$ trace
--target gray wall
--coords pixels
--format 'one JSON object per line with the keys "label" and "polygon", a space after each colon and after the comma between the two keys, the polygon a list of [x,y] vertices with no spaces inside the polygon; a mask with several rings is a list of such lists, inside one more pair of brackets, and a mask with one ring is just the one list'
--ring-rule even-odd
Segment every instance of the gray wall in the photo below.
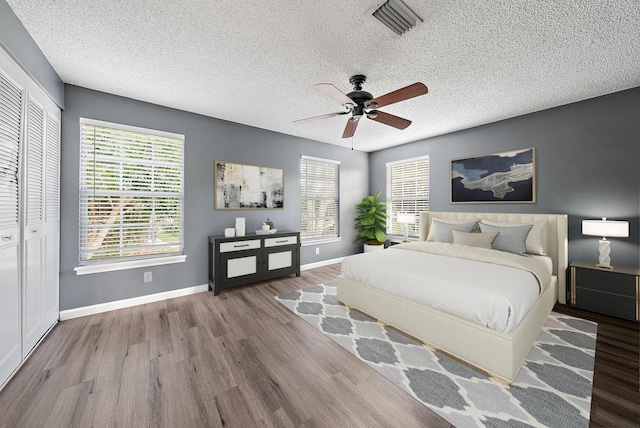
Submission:
{"label": "gray wall", "polygon": [[39,48],[5,0],[0,0],[0,43],[22,67],[42,88],[59,107],[64,108],[64,88],[63,83],[48,61],[42,53]]}
{"label": "gray wall", "polygon": [[[640,87],[609,95],[412,143],[373,153],[370,157],[370,193],[380,189],[385,193],[385,166],[387,162],[425,155],[430,155],[430,207],[431,211],[488,212],[565,213],[569,215],[569,257],[571,261],[597,262],[598,238],[581,235],[581,220],[605,217],[630,221],[630,238],[611,238],[611,258],[614,265],[638,267],[640,263],[639,237],[640,195]],[[528,147],[536,147],[537,199],[536,204],[450,204],[450,159]]]}
{"label": "gray wall", "polygon": [[[356,249],[352,242],[356,235],[351,223],[355,213],[355,205],[368,192],[368,154],[344,148],[215,119],[74,86],[65,85],[66,108],[62,116],[60,308],[63,310],[208,283],[207,268],[207,236],[223,234],[225,227],[233,227],[236,217],[245,216],[248,231],[256,230],[268,216],[279,229],[300,230],[300,155],[306,155],[333,159],[341,161],[341,241],[319,245],[320,255],[315,255],[315,247],[302,247],[301,260],[303,265],[352,254]],[[73,270],[78,264],[78,231],[79,117],[88,118],[177,133],[185,135],[185,245],[186,263],[78,276]],[[215,160],[220,160],[285,168],[285,208],[280,210],[217,211],[213,209],[213,166]],[[153,271],[153,282],[143,284],[143,271]]]}

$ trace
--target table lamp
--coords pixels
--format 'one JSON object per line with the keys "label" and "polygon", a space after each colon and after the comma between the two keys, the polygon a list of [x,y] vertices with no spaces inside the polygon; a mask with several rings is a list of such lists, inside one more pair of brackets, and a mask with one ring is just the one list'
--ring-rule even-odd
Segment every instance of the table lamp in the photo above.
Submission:
{"label": "table lamp", "polygon": [[601,220],[582,220],[582,234],[592,236],[600,236],[603,238],[599,242],[599,257],[597,266],[601,268],[606,268],[611,269],[612,267],[610,263],[610,242],[605,237],[629,237],[629,225],[628,221],[615,221],[607,220],[605,216]]}
{"label": "table lamp", "polygon": [[415,215],[411,213],[398,213],[396,218],[398,223],[403,225],[403,242],[409,242],[408,235],[408,225],[410,224],[414,224],[415,222]]}

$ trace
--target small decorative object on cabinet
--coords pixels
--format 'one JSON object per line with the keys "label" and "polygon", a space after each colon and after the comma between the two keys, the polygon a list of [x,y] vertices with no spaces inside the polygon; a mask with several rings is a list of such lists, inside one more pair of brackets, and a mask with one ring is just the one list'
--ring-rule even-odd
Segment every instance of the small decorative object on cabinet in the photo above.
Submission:
{"label": "small decorative object on cabinet", "polygon": [[209,236],[209,288],[214,291],[214,295],[218,295],[222,289],[243,285],[268,279],[293,274],[300,277],[300,245],[299,232],[289,231],[282,231],[275,233],[263,234],[249,234],[245,236],[239,237]]}
{"label": "small decorative object on cabinet", "polygon": [[640,269],[616,267],[605,269],[599,268],[596,264],[577,262],[573,262],[570,267],[571,271],[571,305],[595,312],[635,321],[639,321],[640,303]]}

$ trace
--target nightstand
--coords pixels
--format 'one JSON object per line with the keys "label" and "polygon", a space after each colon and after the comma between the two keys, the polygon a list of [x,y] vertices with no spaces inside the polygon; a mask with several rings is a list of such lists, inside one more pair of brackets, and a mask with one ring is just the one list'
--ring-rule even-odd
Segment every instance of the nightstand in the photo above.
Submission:
{"label": "nightstand", "polygon": [[583,309],[630,320],[638,321],[640,309],[640,269],[617,267],[609,269],[600,268],[591,263],[575,262],[570,264],[571,278],[571,305]]}

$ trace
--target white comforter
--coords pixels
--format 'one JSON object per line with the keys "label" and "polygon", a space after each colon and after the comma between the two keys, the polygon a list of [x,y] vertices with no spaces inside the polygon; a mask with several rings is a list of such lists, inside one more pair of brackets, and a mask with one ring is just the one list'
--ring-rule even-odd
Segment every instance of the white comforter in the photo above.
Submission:
{"label": "white comforter", "polygon": [[542,292],[551,282],[550,272],[543,262],[535,258],[479,248],[458,245],[427,242],[417,242],[393,246],[387,250],[355,255],[345,258],[342,263],[342,276],[381,289],[399,296],[502,332],[508,332],[516,326],[533,306]]}

